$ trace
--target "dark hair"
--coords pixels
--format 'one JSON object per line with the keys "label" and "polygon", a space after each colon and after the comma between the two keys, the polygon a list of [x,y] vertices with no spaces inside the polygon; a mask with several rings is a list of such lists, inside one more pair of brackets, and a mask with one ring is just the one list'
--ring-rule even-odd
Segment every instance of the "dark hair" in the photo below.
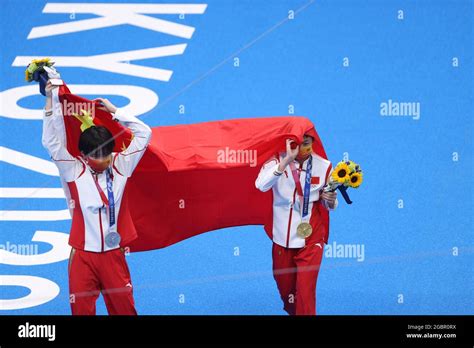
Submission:
{"label": "dark hair", "polygon": [[81,133],[79,140],[79,150],[85,155],[96,157],[104,157],[110,155],[113,151],[115,144],[113,136],[109,130],[105,127],[101,126],[92,126]]}

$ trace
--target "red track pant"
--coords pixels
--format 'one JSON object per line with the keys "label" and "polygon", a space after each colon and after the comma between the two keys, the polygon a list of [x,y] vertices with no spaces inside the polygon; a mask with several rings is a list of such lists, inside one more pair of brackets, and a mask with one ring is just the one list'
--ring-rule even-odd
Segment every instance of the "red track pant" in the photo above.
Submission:
{"label": "red track pant", "polygon": [[100,293],[102,293],[109,315],[136,315],[130,273],[125,258],[124,252],[120,248],[114,250],[101,253],[90,252],[74,249],[72,250],[69,265],[69,289],[71,309],[73,315],[96,315],[96,301]]}
{"label": "red track pant", "polygon": [[284,310],[291,315],[316,315],[316,286],[320,265],[322,260],[324,244],[322,242],[318,245],[310,245],[303,248],[286,248],[274,243],[272,252],[273,260],[273,273],[279,292],[284,304]]}

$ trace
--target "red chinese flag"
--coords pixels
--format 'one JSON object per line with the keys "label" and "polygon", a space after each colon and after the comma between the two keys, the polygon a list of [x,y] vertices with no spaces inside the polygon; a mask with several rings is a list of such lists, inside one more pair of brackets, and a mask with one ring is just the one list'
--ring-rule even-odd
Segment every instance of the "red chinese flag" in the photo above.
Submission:
{"label": "red chinese flag", "polygon": [[[327,160],[322,143],[311,121],[304,117],[268,117],[227,120],[185,125],[154,127],[151,142],[133,174],[128,180],[122,205],[129,208],[138,237],[130,246],[132,251],[141,251],[162,248],[202,233],[231,226],[252,225],[265,225],[266,232],[271,238],[272,192],[263,193],[256,189],[255,182],[261,167],[268,159],[277,153],[286,150],[286,139],[290,138],[301,144],[304,133],[314,136],[313,151]],[[69,93],[67,86],[62,86],[59,92],[64,114],[69,152],[75,156],[79,156],[78,143],[80,132],[80,122],[74,117],[69,117],[68,104],[86,103],[92,108],[96,107],[96,103]],[[131,138],[130,132],[113,120],[109,113],[96,109],[94,123],[108,128],[116,138],[116,151],[121,151],[123,146],[128,146]],[[329,227],[329,213],[318,203],[318,210],[326,235]]]}

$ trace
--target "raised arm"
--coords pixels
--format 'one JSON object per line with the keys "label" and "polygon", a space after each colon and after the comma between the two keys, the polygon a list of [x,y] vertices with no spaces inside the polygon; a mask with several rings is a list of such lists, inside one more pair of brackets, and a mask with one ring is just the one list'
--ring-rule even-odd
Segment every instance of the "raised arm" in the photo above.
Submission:
{"label": "raised arm", "polygon": [[299,147],[294,148],[296,149],[291,149],[292,140],[287,139],[286,143],[286,147],[287,151],[286,155],[280,162],[276,157],[272,158],[263,165],[257,178],[255,184],[257,189],[263,192],[269,191],[278,180],[283,173],[289,163],[295,159],[299,151]]}
{"label": "raised arm", "polygon": [[263,165],[255,182],[255,185],[257,189],[263,192],[269,191],[278,180],[283,173],[283,171],[278,171],[279,163],[276,157],[270,159]]}
{"label": "raised arm", "polygon": [[114,165],[121,174],[130,177],[138,164],[144,153],[151,139],[152,131],[150,127],[134,116],[124,114],[121,109],[117,109],[108,99],[98,98],[104,106],[104,109],[112,113],[114,120],[117,120],[122,125],[130,129],[133,135],[132,140],[126,150],[119,153],[113,158]]}
{"label": "raised arm", "polygon": [[50,157],[58,168],[60,174],[65,181],[70,182],[75,180],[78,176],[82,169],[82,163],[74,157],[67,151],[65,130],[63,117],[58,96],[58,88],[52,85],[48,82],[46,89],[46,101],[45,108],[43,112],[43,121],[42,144],[44,148],[48,151]]}

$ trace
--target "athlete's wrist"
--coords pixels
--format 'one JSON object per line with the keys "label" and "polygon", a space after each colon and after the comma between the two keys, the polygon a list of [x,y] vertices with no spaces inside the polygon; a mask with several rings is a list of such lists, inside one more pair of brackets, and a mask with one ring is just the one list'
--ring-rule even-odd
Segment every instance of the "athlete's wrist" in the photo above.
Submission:
{"label": "athlete's wrist", "polygon": [[280,162],[277,168],[277,172],[282,173],[284,172],[287,166],[287,163],[284,163],[283,161],[281,162]]}

